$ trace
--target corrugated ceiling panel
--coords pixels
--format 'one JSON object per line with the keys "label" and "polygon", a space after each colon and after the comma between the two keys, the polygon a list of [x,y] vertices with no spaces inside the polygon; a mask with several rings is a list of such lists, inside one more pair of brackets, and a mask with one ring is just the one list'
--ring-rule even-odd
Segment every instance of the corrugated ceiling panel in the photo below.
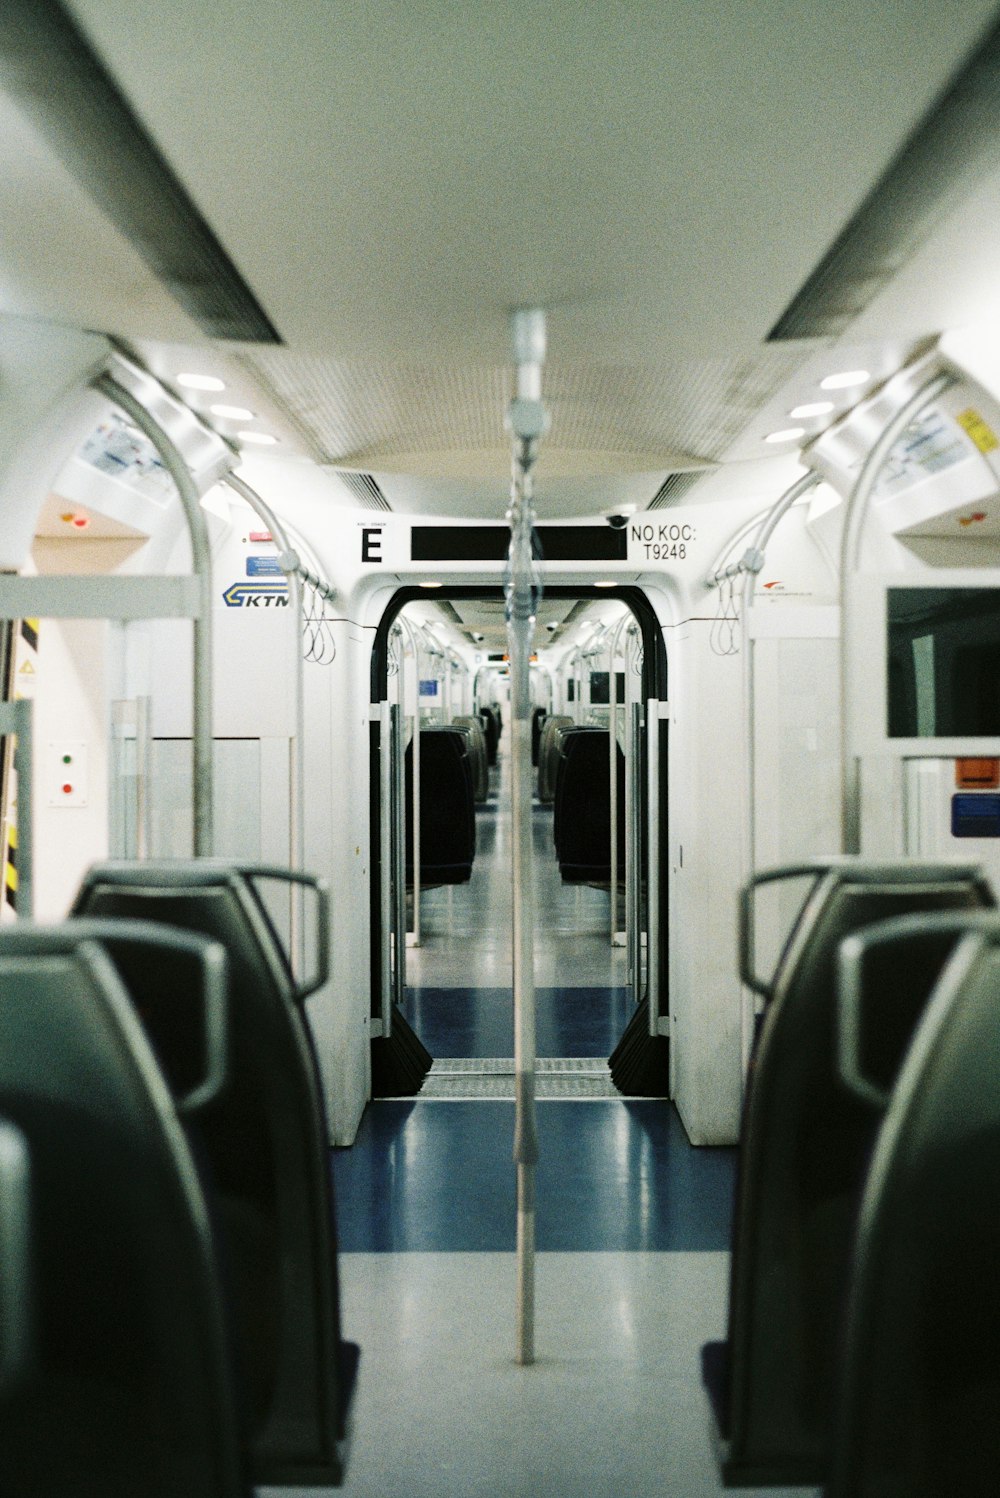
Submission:
{"label": "corrugated ceiling panel", "polygon": [[[325,463],[364,466],[377,472],[380,460],[388,464],[393,455],[505,449],[504,415],[511,393],[511,371],[504,367],[423,364],[366,365],[277,350],[262,350],[244,354],[243,361],[303,430]],[[626,466],[629,455],[662,452],[687,454],[693,462],[717,459],[763,405],[781,388],[808,354],[795,346],[772,345],[750,357],[637,367],[551,362],[544,371],[544,398],[553,418],[545,449],[620,454]]]}

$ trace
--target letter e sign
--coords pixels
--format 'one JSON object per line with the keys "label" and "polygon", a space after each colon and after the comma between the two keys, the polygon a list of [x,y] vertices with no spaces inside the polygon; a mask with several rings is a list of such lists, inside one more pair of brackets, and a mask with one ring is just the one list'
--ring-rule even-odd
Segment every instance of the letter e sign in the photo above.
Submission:
{"label": "letter e sign", "polygon": [[361,535],[361,562],[366,563],[379,563],[383,562],[382,549],[382,539],[383,527],[363,527]]}

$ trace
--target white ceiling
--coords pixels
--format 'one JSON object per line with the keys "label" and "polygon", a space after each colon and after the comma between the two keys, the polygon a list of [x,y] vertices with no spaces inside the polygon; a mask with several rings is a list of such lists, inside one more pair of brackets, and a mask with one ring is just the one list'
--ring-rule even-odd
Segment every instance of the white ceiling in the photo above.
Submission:
{"label": "white ceiling", "polygon": [[867,1],[632,0],[629,4],[595,5],[592,0],[379,0],[333,5],[327,0],[170,0],[72,0],[75,13],[288,344],[298,351],[362,360],[457,357],[506,364],[506,316],[518,304],[548,307],[564,357],[656,363],[668,356],[707,358],[753,350],[975,41],[994,10],[992,0],[874,5]]}
{"label": "white ceiling", "polygon": [[[539,471],[579,514],[579,495],[604,509],[671,469],[761,457],[763,433],[811,390],[826,365],[851,361],[819,343],[766,345],[766,334],[993,18],[995,2],[815,0],[631,0],[627,3],[440,0],[257,0],[252,7],[234,0],[70,0],[70,8],[285,341],[283,348],[210,347],[129,245],[0,91],[0,308],[103,330],[133,342],[162,375],[196,361],[223,369],[233,399],[254,405],[292,452],[380,475],[394,505],[470,515],[503,513],[491,483],[506,473],[503,409],[509,392],[507,315],[518,304],[547,308],[551,359],[544,385],[554,424]],[[852,352],[876,372],[896,367],[920,340],[1000,300],[995,228],[1000,176],[988,176],[848,332]]]}

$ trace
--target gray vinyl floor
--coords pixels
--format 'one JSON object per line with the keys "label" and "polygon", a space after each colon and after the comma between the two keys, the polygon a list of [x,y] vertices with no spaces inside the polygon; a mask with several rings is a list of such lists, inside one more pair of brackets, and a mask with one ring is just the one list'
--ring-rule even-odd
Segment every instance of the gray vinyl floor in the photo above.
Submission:
{"label": "gray vinyl floor", "polygon": [[[724,1253],[733,1161],[690,1149],[669,1103],[615,1100],[547,1101],[540,1110],[539,1243],[561,1245],[537,1255],[535,1364],[515,1362],[515,1258],[513,1251],[512,1107],[489,1089],[508,1089],[506,1028],[503,1037],[495,1049],[441,1049],[440,1086],[467,1098],[476,1073],[483,1101],[402,1100],[371,1104],[354,1149],[336,1152],[335,1173],[342,1246],[340,1258],[344,1332],[362,1346],[346,1498],[712,1498],[721,1493],[699,1373],[699,1346],[725,1332],[728,1254]],[[505,767],[502,760],[490,806],[479,812],[476,868],[468,885],[426,892],[421,903],[423,946],[407,953],[410,1016],[419,1029],[433,1019],[441,1042],[452,1010],[476,1011],[462,1037],[482,1038],[511,984],[511,904]],[[535,807],[536,982],[551,1004],[582,1016],[602,990],[627,1013],[625,953],[610,945],[608,892],[562,885],[551,849],[551,811]],[[581,1047],[565,1051],[606,1090],[606,1049]],[[560,1085],[558,1052],[549,1052],[553,1084]],[[285,1490],[285,1498],[307,1498],[308,1490]]]}

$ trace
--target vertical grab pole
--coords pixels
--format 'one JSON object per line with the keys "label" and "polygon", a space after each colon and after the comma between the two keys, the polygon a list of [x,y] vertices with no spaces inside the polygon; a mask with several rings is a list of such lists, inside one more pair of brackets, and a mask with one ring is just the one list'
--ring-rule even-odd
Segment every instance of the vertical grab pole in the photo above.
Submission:
{"label": "vertical grab pole", "polygon": [[[956,376],[948,371],[941,371],[925,381],[894,415],[868,453],[847,503],[842,534],[841,559],[841,778],[842,808],[842,852],[849,854],[860,852],[861,822],[859,763],[852,753],[852,733],[850,691],[850,667],[855,656],[854,621],[850,603],[851,584],[860,564],[861,537],[871,495],[885,462],[896,442],[913,419],[929,404],[956,382]],[[885,650],[884,639],[877,648]]]}
{"label": "vertical grab pole", "polygon": [[199,614],[193,621],[193,692],[192,721],[193,793],[193,850],[196,857],[212,856],[214,848],[213,825],[213,745],[212,618],[212,580],[211,553],[206,521],[192,476],[178,448],[136,397],[109,374],[104,372],[95,379],[93,387],[117,405],[151,441],[176,485],[186,519],[191,543],[193,571],[199,582]]}
{"label": "vertical grab pole", "polygon": [[618,875],[617,818],[618,808],[617,754],[618,750],[617,735],[618,712],[615,664],[621,632],[630,615],[625,612],[612,634],[609,649],[609,776],[610,826],[610,941],[615,946],[618,929],[618,899],[617,895]]}
{"label": "vertical grab pole", "polygon": [[151,713],[152,699],[145,694],[135,698],[136,804],[136,856],[141,860],[151,857],[152,839],[152,803],[150,794],[152,745],[151,724]]}
{"label": "vertical grab pole", "polygon": [[535,1165],[539,1156],[535,1112],[535,1001],[533,959],[533,872],[530,674],[529,661],[537,608],[538,590],[532,543],[534,517],[531,469],[548,422],[541,400],[541,373],[546,344],[544,313],[537,310],[515,312],[511,323],[517,377],[516,394],[508,409],[507,424],[513,439],[509,558],[505,592],[510,669],[512,724],[513,972],[515,1043],[515,1131],[513,1155],[517,1173],[517,1300],[516,1361],[523,1366],[534,1363],[535,1257]]}
{"label": "vertical grab pole", "polygon": [[379,743],[380,759],[380,930],[381,934],[380,967],[381,1011],[382,1037],[389,1038],[392,1030],[393,971],[391,950],[393,919],[392,884],[392,723],[390,703],[386,700],[380,703]]}
{"label": "vertical grab pole", "polygon": [[[808,471],[792,484],[780,497],[764,518],[743,561],[746,565],[743,578],[741,615],[740,619],[744,702],[743,724],[744,742],[745,810],[744,833],[745,879],[751,879],[756,871],[756,756],[755,723],[756,687],[754,644],[750,624],[756,579],[764,564],[767,544],[781,520],[799,499],[820,483],[820,474]],[[742,1076],[747,1076],[753,1035],[754,996],[749,993],[749,1002],[743,1002],[741,1013],[741,1042]]]}
{"label": "vertical grab pole", "polygon": [[647,779],[647,987],[649,1034],[654,1037],[659,1034],[660,1010],[659,978],[660,924],[660,703],[658,699],[648,699],[646,706]]}
{"label": "vertical grab pole", "polygon": [[[413,882],[413,924],[414,946],[419,947],[421,943],[421,871],[420,848],[420,693],[419,638],[409,621],[401,614],[399,619],[410,642],[414,664],[414,704],[412,726],[411,757],[411,814]],[[402,683],[405,703],[405,656],[401,663]],[[405,802],[405,776],[404,772],[404,806]]]}
{"label": "vertical grab pole", "polygon": [[[304,866],[304,660],[300,642],[303,625],[303,592],[300,571],[301,561],[280,519],[255,490],[235,473],[228,473],[225,478],[226,484],[248,504],[261,519],[279,548],[278,563],[287,580],[289,591],[289,602],[296,630],[296,664],[293,680],[294,740],[289,771],[290,828],[289,843],[289,861],[291,870],[302,870]],[[290,934],[292,951],[297,953],[304,970],[305,956],[305,924],[302,917],[303,889],[294,883],[291,891]]]}
{"label": "vertical grab pole", "polygon": [[627,935],[634,996],[637,1003],[642,1001],[642,922],[641,918],[642,870],[641,845],[642,840],[641,801],[640,789],[641,779],[642,704],[636,701],[631,706],[631,759],[628,778],[630,793],[628,814],[627,883]]}
{"label": "vertical grab pole", "polygon": [[[395,1002],[401,1005],[405,996],[406,970],[406,895],[405,872],[405,792],[404,759],[405,748],[404,705],[403,701],[392,706],[393,725],[392,740],[393,764],[393,827],[395,892],[394,911],[395,941],[395,973],[394,992]],[[399,669],[401,697],[404,689],[402,650]]]}

